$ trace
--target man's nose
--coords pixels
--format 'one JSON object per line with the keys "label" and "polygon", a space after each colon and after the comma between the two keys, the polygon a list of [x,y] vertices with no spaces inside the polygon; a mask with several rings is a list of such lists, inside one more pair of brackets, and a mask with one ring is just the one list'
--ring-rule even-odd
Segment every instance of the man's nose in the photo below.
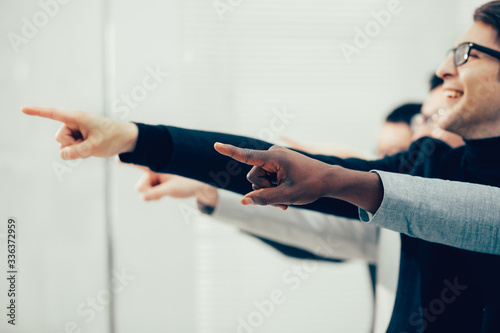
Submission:
{"label": "man's nose", "polygon": [[454,63],[454,57],[453,52],[450,52],[450,53],[443,61],[436,71],[436,75],[442,79],[444,79],[455,76],[459,73],[458,72],[457,68]]}

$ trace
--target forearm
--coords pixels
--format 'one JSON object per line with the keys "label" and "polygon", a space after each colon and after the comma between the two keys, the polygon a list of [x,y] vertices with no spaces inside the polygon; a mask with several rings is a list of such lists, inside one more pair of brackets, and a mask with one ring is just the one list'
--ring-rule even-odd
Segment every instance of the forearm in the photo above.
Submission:
{"label": "forearm", "polygon": [[384,195],[383,200],[377,212],[371,220],[363,219],[373,225],[385,228],[428,241],[451,246],[467,250],[500,255],[500,211],[499,207],[500,189],[495,187],[435,179],[427,179],[405,175],[377,171],[384,187]]}

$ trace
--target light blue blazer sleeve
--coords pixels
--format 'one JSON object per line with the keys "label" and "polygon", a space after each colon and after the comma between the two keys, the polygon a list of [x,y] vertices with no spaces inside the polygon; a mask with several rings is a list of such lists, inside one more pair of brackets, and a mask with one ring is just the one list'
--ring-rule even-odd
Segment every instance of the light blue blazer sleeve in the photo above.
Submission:
{"label": "light blue blazer sleeve", "polygon": [[383,201],[374,216],[360,208],[360,219],[369,224],[402,233],[428,241],[473,251],[492,254],[500,254],[500,188],[474,184],[418,177],[372,170],[380,176],[384,189]]}

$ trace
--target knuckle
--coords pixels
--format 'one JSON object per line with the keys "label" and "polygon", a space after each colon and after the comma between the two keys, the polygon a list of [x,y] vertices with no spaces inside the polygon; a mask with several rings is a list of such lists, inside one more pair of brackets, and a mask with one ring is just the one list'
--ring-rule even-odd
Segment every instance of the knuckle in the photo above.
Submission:
{"label": "knuckle", "polygon": [[244,148],[242,152],[245,157],[246,161],[246,162],[250,159],[251,159],[255,156],[255,152],[254,151],[247,148]]}
{"label": "knuckle", "polygon": [[247,181],[251,182],[252,184],[253,182],[254,177],[251,170],[246,176]]}
{"label": "knuckle", "polygon": [[283,151],[288,149],[284,147],[279,145],[274,145],[270,147],[269,150],[272,151],[270,150],[275,151]]}
{"label": "knuckle", "polygon": [[104,132],[110,131],[114,124],[112,120],[108,118],[102,117],[99,122],[99,128],[101,128],[103,132]]}
{"label": "knuckle", "polygon": [[99,129],[93,129],[89,138],[91,144],[96,145],[102,142],[104,138],[104,136],[101,130]]}
{"label": "knuckle", "polygon": [[268,203],[268,201],[266,197],[261,195],[260,197],[261,205],[267,205]]}
{"label": "knuckle", "polygon": [[294,186],[295,184],[295,182],[292,178],[288,177],[286,178],[281,182],[287,187],[285,187],[287,190]]}
{"label": "knuckle", "polygon": [[90,121],[89,115],[87,112],[80,110],[75,110],[72,112],[72,116],[74,120],[78,120],[81,121],[86,122]]}
{"label": "knuckle", "polygon": [[90,153],[92,149],[92,143],[91,143],[88,141],[84,141],[83,143],[77,146],[76,151],[76,152],[79,156],[84,157],[90,155]]}

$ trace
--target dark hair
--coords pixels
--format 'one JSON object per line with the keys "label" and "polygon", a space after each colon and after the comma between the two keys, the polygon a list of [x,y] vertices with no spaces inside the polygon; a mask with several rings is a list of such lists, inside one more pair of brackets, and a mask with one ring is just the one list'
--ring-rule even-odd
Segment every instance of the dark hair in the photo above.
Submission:
{"label": "dark hair", "polygon": [[495,1],[491,1],[483,5],[476,9],[473,17],[475,22],[482,22],[490,26],[497,31],[497,43],[500,43],[500,1],[496,0]]}
{"label": "dark hair", "polygon": [[433,74],[429,82],[430,90],[428,91],[432,91],[440,86],[444,83],[444,80],[439,77],[435,74]]}
{"label": "dark hair", "polygon": [[410,125],[412,117],[420,112],[423,104],[413,103],[408,103],[410,104],[405,104],[398,107],[389,114],[386,118],[386,122],[397,123],[405,123]]}

